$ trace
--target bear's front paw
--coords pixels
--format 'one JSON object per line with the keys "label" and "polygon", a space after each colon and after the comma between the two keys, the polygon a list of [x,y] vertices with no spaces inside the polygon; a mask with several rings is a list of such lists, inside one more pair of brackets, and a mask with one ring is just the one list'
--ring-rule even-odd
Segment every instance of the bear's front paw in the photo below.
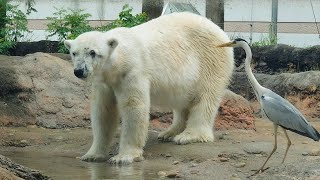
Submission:
{"label": "bear's front paw", "polygon": [[109,163],[118,165],[122,165],[131,164],[133,162],[139,162],[144,160],[143,156],[140,154],[121,154],[117,155],[109,159]]}
{"label": "bear's front paw", "polygon": [[186,144],[198,142],[204,143],[202,142],[212,142],[214,139],[213,135],[209,134],[204,134],[192,132],[182,132],[182,133],[176,136],[173,140],[176,144]]}
{"label": "bear's front paw", "polygon": [[85,154],[84,156],[80,157],[80,160],[88,162],[103,162],[107,161],[108,157],[104,155],[100,154]]}

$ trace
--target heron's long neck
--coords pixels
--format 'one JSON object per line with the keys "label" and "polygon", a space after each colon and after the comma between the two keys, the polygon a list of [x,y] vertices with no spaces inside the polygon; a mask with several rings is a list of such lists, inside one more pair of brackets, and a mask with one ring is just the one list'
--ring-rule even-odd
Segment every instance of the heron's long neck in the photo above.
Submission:
{"label": "heron's long neck", "polygon": [[244,47],[245,53],[246,53],[245,66],[245,70],[249,81],[252,87],[255,92],[256,95],[258,95],[259,90],[263,88],[262,87],[255,78],[252,72],[251,65],[250,67],[252,57],[252,53],[249,46],[248,45]]}

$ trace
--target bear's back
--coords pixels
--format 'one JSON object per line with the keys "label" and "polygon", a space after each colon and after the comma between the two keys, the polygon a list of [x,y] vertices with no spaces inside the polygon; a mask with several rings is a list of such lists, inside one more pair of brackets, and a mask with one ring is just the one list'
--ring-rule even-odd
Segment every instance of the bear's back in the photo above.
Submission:
{"label": "bear's back", "polygon": [[186,32],[186,29],[191,29],[195,31],[203,31],[209,33],[213,33],[216,37],[219,42],[225,42],[230,41],[228,37],[222,29],[211,21],[204,17],[188,12],[177,12],[179,13],[174,13],[162,16],[142,24],[131,29],[140,34],[144,37],[149,39],[166,36],[170,37],[178,35],[181,36]]}

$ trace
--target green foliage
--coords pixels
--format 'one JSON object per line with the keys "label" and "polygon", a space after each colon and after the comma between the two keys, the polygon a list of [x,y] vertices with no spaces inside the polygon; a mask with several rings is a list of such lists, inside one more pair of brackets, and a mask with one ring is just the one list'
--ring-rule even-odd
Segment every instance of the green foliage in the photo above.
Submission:
{"label": "green foliage", "polygon": [[143,23],[148,20],[148,16],[144,13],[139,14],[135,15],[132,15],[132,9],[127,5],[125,5],[122,10],[119,14],[119,16],[116,20],[109,24],[97,27],[91,27],[87,19],[92,15],[83,12],[84,10],[61,9],[57,9],[57,12],[54,13],[54,17],[47,17],[47,19],[51,21],[48,25],[48,31],[51,33],[49,37],[57,35],[60,42],[59,48],[59,52],[67,53],[68,51],[64,46],[62,42],[67,39],[74,39],[82,33],[94,30],[103,31],[107,31],[117,27],[132,27]]}
{"label": "green foliage", "polygon": [[9,49],[15,46],[16,42],[23,37],[25,32],[29,32],[28,28],[27,27],[27,20],[26,16],[22,11],[18,9],[18,6],[16,6],[12,5],[8,3],[5,5],[6,11],[6,16],[2,18],[3,22],[5,22],[5,27],[0,29],[0,54],[7,54],[9,53]]}
{"label": "green foliage", "polygon": [[148,17],[146,13],[144,13],[138,14],[134,16],[132,14],[132,10],[134,10],[127,5],[125,5],[119,15],[119,18],[113,22],[115,23],[117,27],[132,27],[143,23],[147,21],[148,19]]}
{"label": "green foliage", "polygon": [[261,36],[259,41],[253,43],[252,46],[262,46],[275,45],[278,39],[275,37],[265,37]]}
{"label": "green foliage", "polygon": [[97,27],[96,30],[101,31],[107,31],[117,27],[132,27],[143,23],[147,21],[148,19],[148,17],[146,13],[142,13],[134,15],[132,14],[132,10],[134,10],[127,5],[124,5],[122,10],[119,14],[119,17],[111,23],[108,24],[103,26]]}
{"label": "green foliage", "polygon": [[91,16],[90,14],[82,12],[85,10],[77,10],[67,9],[69,10],[63,9],[57,9],[56,7],[57,12],[53,13],[54,17],[47,17],[47,19],[51,21],[47,26],[48,26],[48,30],[51,34],[47,35],[50,37],[57,35],[58,39],[61,43],[59,47],[59,52],[63,52],[64,53],[68,52],[66,48],[64,46],[62,42],[63,40],[68,39],[74,39],[79,35],[85,32],[92,30],[87,19]]}

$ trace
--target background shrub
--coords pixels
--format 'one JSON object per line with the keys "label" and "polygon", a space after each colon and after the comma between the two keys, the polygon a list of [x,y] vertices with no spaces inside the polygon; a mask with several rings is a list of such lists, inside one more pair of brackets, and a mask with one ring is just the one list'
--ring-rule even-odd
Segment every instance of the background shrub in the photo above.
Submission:
{"label": "background shrub", "polygon": [[148,17],[146,13],[142,13],[135,15],[131,14],[133,9],[126,5],[125,5],[120,13],[118,18],[112,22],[108,24],[96,27],[91,27],[89,24],[88,18],[92,16],[88,13],[84,13],[84,10],[61,9],[57,9],[57,12],[54,13],[54,17],[47,17],[47,19],[51,21],[48,25],[48,30],[46,30],[50,32],[49,38],[50,37],[57,35],[60,42],[59,48],[59,52],[68,53],[68,50],[63,46],[63,41],[67,39],[74,39],[82,33],[94,30],[101,31],[107,31],[114,28],[119,27],[132,27],[143,23],[147,21]]}
{"label": "background shrub", "polygon": [[27,20],[26,16],[22,11],[18,9],[18,6],[12,5],[8,3],[6,3],[0,8],[6,8],[4,11],[6,12],[6,16],[2,16],[1,19],[3,25],[4,23],[4,27],[0,29],[0,54],[9,54],[9,49],[14,47],[19,40],[24,36],[24,33],[29,32],[28,28],[27,27]]}

